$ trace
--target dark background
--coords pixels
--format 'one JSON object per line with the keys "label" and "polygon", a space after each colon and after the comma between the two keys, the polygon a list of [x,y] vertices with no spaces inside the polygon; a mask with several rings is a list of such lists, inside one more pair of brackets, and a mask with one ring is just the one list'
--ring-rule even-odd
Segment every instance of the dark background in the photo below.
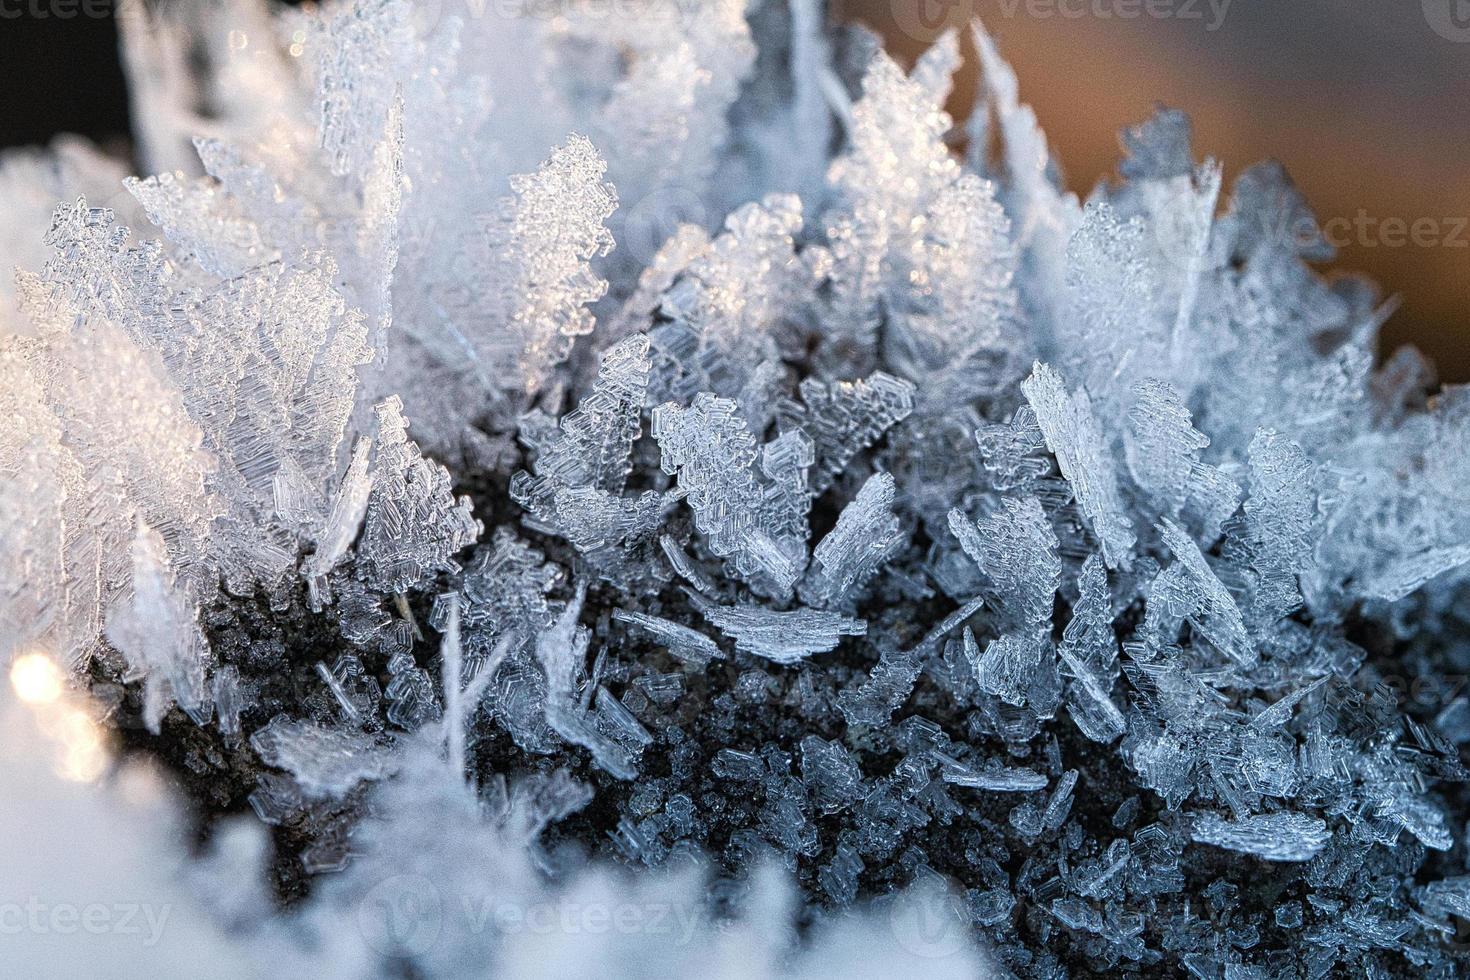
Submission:
{"label": "dark background", "polygon": [[[1020,76],[1023,98],[1034,105],[1074,190],[1083,193],[1116,170],[1118,129],[1145,118],[1159,101],[1188,111],[1195,120],[1197,155],[1213,155],[1225,164],[1227,180],[1258,159],[1274,156],[1286,163],[1322,218],[1431,219],[1438,229],[1435,244],[1393,243],[1374,231],[1343,246],[1337,268],[1366,272],[1404,301],[1385,329],[1386,349],[1412,341],[1437,361],[1444,380],[1470,381],[1470,227],[1454,235],[1459,220],[1470,222],[1470,41],[1447,38],[1432,25],[1433,6],[1454,4],[1470,25],[1470,0],[1232,0],[1215,30],[1209,0],[1161,0],[1176,16],[1125,15],[1130,0],[1064,0],[1073,15],[1063,15],[1050,0],[832,0],[834,17],[860,20],[885,35],[890,50],[909,61],[947,24],[963,25],[975,14],[985,20]],[[7,84],[0,98],[0,147],[46,142],[55,134],[75,131],[125,155],[129,128],[125,83],[118,63],[116,27],[112,17],[60,16],[82,0],[0,0],[0,58]],[[974,95],[974,76],[967,70],[957,86],[950,110],[963,117]]]}
{"label": "dark background", "polygon": [[126,86],[118,59],[116,25],[111,17],[85,17],[78,12],[64,19],[47,11],[45,18],[31,15],[28,0],[2,0],[0,15],[0,64],[6,81],[0,99],[0,146],[44,144],[54,135],[67,132],[81,133],[110,149],[125,150],[129,132]]}

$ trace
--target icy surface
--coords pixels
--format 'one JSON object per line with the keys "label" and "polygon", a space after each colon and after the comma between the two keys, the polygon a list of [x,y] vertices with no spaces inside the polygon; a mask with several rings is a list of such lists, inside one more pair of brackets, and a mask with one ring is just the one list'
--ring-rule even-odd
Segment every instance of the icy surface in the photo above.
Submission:
{"label": "icy surface", "polygon": [[[1325,977],[1463,975],[1470,709],[1459,681],[1470,661],[1470,390],[1441,385],[1414,351],[1379,358],[1377,332],[1393,308],[1366,282],[1317,274],[1332,251],[1283,167],[1262,164],[1234,177],[1194,155],[1188,119],[1171,109],[1125,131],[1119,174],[1080,200],[1062,187],[1038,121],[985,28],[946,33],[910,67],[809,0],[493,11],[471,4],[344,0],[286,11],[233,0],[122,17],[142,177],[76,140],[0,157],[0,300],[0,657],[12,673],[0,705],[3,878],[50,896],[31,852],[94,855],[106,840],[121,902],[159,894],[189,923],[138,955],[139,975],[195,973],[201,949],[221,973],[347,977],[792,975]],[[152,808],[129,760],[148,756],[195,811],[167,834]],[[7,967],[28,976],[62,969],[31,933],[7,937]],[[978,65],[981,101],[960,125],[944,111],[967,60]],[[77,942],[68,975],[108,974]],[[551,931],[525,927],[546,908],[577,920]]]}

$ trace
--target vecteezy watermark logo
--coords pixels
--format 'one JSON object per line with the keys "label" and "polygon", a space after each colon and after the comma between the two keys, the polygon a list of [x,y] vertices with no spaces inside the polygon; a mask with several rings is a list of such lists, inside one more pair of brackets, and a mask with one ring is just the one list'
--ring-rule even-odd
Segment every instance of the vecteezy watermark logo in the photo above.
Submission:
{"label": "vecteezy watermark logo", "polygon": [[30,19],[39,20],[53,19],[66,20],[81,17],[88,19],[101,19],[112,16],[119,3],[115,0],[0,0],[0,20]]}
{"label": "vecteezy watermark logo", "polygon": [[660,901],[579,901],[563,898],[527,903],[466,894],[461,897],[458,911],[463,917],[463,928],[473,935],[492,929],[503,935],[602,934],[637,935],[660,938],[685,946],[692,941],[703,921],[699,907]]}
{"label": "vecteezy watermark logo", "polygon": [[442,892],[430,879],[419,875],[398,875],[386,878],[364,894],[357,906],[358,929],[369,947],[384,957],[415,957],[430,951],[446,933],[452,936],[586,934],[641,935],[683,945],[691,943],[704,922],[700,906],[660,901],[582,901],[561,897],[531,903],[495,894]]}
{"label": "vecteezy watermark logo", "polygon": [[488,14],[503,19],[532,18],[546,20],[565,18],[575,20],[647,20],[663,17],[688,21],[699,15],[701,10],[698,0],[462,0],[465,11],[471,19],[480,19]]}
{"label": "vecteezy watermark logo", "polygon": [[1421,0],[1424,16],[1430,27],[1438,34],[1448,40],[1457,43],[1470,43],[1470,0]]}
{"label": "vecteezy watermark logo", "polygon": [[915,956],[930,959],[946,958],[964,952],[970,944],[967,926],[958,897],[942,878],[934,875],[891,901],[888,910],[890,929],[899,946]]}
{"label": "vecteezy watermark logo", "polygon": [[621,235],[614,233],[621,248],[644,265],[650,263],[664,244],[678,229],[681,224],[704,225],[707,217],[705,208],[699,194],[690,188],[677,185],[658,189],[640,199],[622,215]]}
{"label": "vecteezy watermark logo", "polygon": [[1223,25],[1233,0],[998,0],[1002,15],[1007,18],[1014,18],[1020,13],[1033,19],[1161,20],[1199,21],[1207,32],[1214,32]]}
{"label": "vecteezy watermark logo", "polygon": [[357,912],[359,929],[368,945],[380,954],[391,956],[412,956],[424,953],[437,941],[442,927],[443,909],[439,892],[429,879],[415,875],[397,875],[384,880],[368,891],[359,904]]}
{"label": "vecteezy watermark logo", "polygon": [[961,27],[979,13],[988,18],[993,18],[997,9],[1001,18],[1008,20],[1020,17],[1041,21],[1054,20],[1175,20],[1201,23],[1207,32],[1213,33],[1222,27],[1234,0],[996,0],[996,5],[979,12],[977,0],[891,0],[891,10],[895,21],[902,31],[916,40],[932,42],[947,28]]}
{"label": "vecteezy watermark logo", "polygon": [[[1319,216],[1303,208],[1282,208],[1269,213],[1252,215],[1250,227],[1239,230],[1257,247],[1268,247],[1316,262],[1327,261],[1343,249],[1470,249],[1470,215],[1374,215],[1361,208],[1351,215]],[[1222,267],[1227,258],[1220,250],[1220,241],[1211,241],[1215,211],[1193,184],[1175,183],[1145,217],[1155,242],[1154,259],[1180,270],[1214,271]]]}
{"label": "vecteezy watermark logo", "polygon": [[975,15],[975,0],[891,0],[891,9],[896,25],[909,37],[927,43],[932,43],[947,29],[964,25]]}
{"label": "vecteezy watermark logo", "polygon": [[23,935],[75,935],[83,933],[93,935],[139,936],[144,947],[157,946],[172,909],[170,904],[128,903],[46,903],[32,898],[25,902],[0,902],[0,937]]}

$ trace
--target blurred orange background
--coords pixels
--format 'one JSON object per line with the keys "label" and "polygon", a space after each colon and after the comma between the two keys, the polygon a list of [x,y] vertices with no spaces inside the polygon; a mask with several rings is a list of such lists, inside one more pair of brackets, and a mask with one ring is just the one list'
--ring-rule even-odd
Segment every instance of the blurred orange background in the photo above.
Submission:
{"label": "blurred orange background", "polygon": [[[1159,103],[1188,111],[1194,122],[1196,157],[1213,156],[1225,166],[1226,187],[1244,167],[1271,156],[1284,162],[1324,223],[1336,218],[1337,270],[1364,272],[1403,302],[1385,328],[1382,354],[1410,341],[1436,361],[1442,381],[1470,381],[1470,107],[1470,2],[1461,0],[833,0],[833,16],[862,22],[884,36],[888,50],[909,63],[947,26],[965,26],[974,15],[982,18],[1020,78],[1022,99],[1034,106],[1072,189],[1084,196],[1097,181],[1114,174],[1120,153],[1116,132],[1147,117]],[[966,68],[958,82],[949,109],[963,121],[975,96],[973,54],[965,37]],[[1418,223],[1418,235],[1399,232]]]}

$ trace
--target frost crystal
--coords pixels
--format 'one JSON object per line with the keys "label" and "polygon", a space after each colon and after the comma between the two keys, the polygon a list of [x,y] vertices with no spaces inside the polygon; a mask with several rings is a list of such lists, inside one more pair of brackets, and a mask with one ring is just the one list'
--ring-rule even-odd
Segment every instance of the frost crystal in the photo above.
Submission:
{"label": "frost crystal", "polygon": [[458,569],[450,557],[474,541],[483,528],[471,515],[472,505],[468,497],[453,498],[449,475],[442,467],[422,457],[416,445],[407,436],[408,423],[401,414],[402,404],[395,396],[375,407],[377,423],[376,450],[371,491],[368,497],[358,557],[365,581],[384,592],[398,593],[419,584],[437,571]]}
{"label": "frost crystal", "polygon": [[1149,494],[1161,513],[1172,517],[1185,510],[1197,520],[1201,539],[1209,543],[1218,538],[1223,522],[1234,512],[1239,500],[1239,488],[1216,468],[1200,462],[1200,451],[1209,445],[1209,438],[1192,427],[1190,414],[1174,387],[1155,378],[1146,378],[1131,386],[1135,401],[1128,413],[1129,427],[1123,432],[1129,473],[1140,488]]}
{"label": "frost crystal", "polygon": [[680,330],[695,339],[695,351],[680,359],[681,384],[691,384],[702,376],[709,390],[733,396],[750,383],[763,361],[776,359],[778,341],[788,328],[784,322],[813,286],[813,274],[795,252],[794,236],[802,227],[800,201],[789,195],[773,195],[760,202],[745,205],[726,218],[725,231],[696,256],[663,297],[659,311],[674,322],[659,332],[667,338]]}
{"label": "frost crystal", "polygon": [[782,426],[801,428],[813,440],[816,463],[811,482],[813,493],[821,494],[845,470],[854,456],[875,443],[888,429],[908,416],[913,409],[915,389],[912,384],[881,372],[876,372],[867,378],[853,382],[822,383],[809,378],[799,385],[801,405],[789,404]]}
{"label": "frost crystal", "polygon": [[662,523],[666,504],[662,496],[651,491],[630,499],[621,496],[632,465],[630,455],[641,430],[641,416],[649,379],[648,337],[641,335],[628,338],[606,351],[592,392],[560,420],[558,429],[543,440],[531,440],[537,455],[533,474],[523,471],[512,476],[509,492],[538,526],[563,536],[613,575],[622,570],[617,555],[650,539]]}
{"label": "frost crystal", "polygon": [[785,665],[797,664],[813,654],[834,650],[843,636],[862,636],[866,631],[866,623],[833,613],[807,609],[780,611],[754,606],[725,607],[702,601],[698,606],[706,619],[735,641],[737,649]]}
{"label": "frost crystal", "polygon": [[943,778],[945,782],[967,787],[988,790],[994,792],[1028,792],[1043,789],[1047,784],[1046,777],[1031,770],[991,766],[976,770],[944,758]]}
{"label": "frost crystal", "polygon": [[1057,653],[1074,678],[1069,694],[1068,711],[1080,730],[1091,740],[1109,743],[1127,729],[1125,719],[1112,699],[1111,690],[1116,672],[1117,644],[1112,625],[1113,619],[1105,569],[1099,556],[1088,556],[1082,567],[1078,584],[1079,597]]}
{"label": "frost crystal", "polygon": [[[653,414],[653,436],[658,440],[664,472],[678,475],[679,487],[694,513],[696,525],[707,538],[711,552],[729,560],[736,572],[770,595],[788,595],[806,565],[805,510],[810,500],[804,492],[806,468],[797,461],[792,470],[783,472],[779,456],[766,455],[763,481],[757,474],[757,446],[736,403],[705,392],[686,410],[671,403],[657,407]],[[783,476],[795,484],[784,492],[780,482]]]}
{"label": "frost crystal", "polygon": [[964,549],[991,581],[1004,617],[998,628],[1006,631],[981,652],[972,633],[965,632],[966,654],[981,690],[1014,705],[1024,704],[1028,698],[1046,700],[1046,695],[1031,691],[1033,683],[1046,681],[1037,675],[1052,659],[1048,635],[1053,597],[1058,584],[1060,565],[1055,554],[1057,539],[1039,503],[1033,498],[1004,500],[1000,510],[976,525],[957,510],[950,512],[950,527]]}
{"label": "frost crystal", "polygon": [[514,196],[502,200],[486,220],[486,263],[482,311],[466,329],[481,374],[490,385],[534,392],[544,384],[548,369],[568,356],[573,339],[593,330],[593,317],[585,306],[602,297],[607,284],[593,273],[588,260],[607,253],[614,243],[602,222],[615,210],[617,201],[611,185],[602,181],[605,165],[589,141],[576,135],[552,153],[536,172],[511,178]]}
{"label": "frost crystal", "polygon": [[611,494],[621,494],[631,467],[630,452],[638,435],[650,368],[648,339],[640,335],[618,343],[604,355],[592,393],[559,421],[559,430],[544,444],[537,446],[536,477],[518,475],[521,488],[513,490],[519,502],[534,514],[543,509],[556,488],[590,487]]}
{"label": "frost crystal", "polygon": [[1069,241],[1067,258],[1069,306],[1067,347],[1078,356],[1085,352],[1085,360],[1069,373],[1089,391],[1108,392],[1110,383],[1133,376],[1137,370],[1159,362],[1165,353],[1164,324],[1155,303],[1160,292],[1157,273],[1145,251],[1145,230],[1141,220],[1119,221],[1111,205],[1098,202],[1087,206],[1079,228]]}
{"label": "frost crystal", "polygon": [[816,607],[828,608],[846,603],[856,589],[865,583],[899,548],[901,541],[899,521],[893,514],[894,484],[892,476],[886,473],[877,473],[866,482],[854,500],[843,509],[834,528],[814,549],[811,569],[801,588],[802,598]]}
{"label": "frost crystal", "polygon": [[723,656],[718,645],[710,638],[688,627],[659,617],[619,610],[614,610],[613,620],[639,627],[661,642],[673,656],[696,667],[702,667],[710,661]]}
{"label": "frost crystal", "polygon": [[289,720],[283,716],[278,716],[251,736],[251,744],[266,764],[288,771],[308,797],[328,798],[341,796],[364,780],[381,779],[395,768],[392,758],[365,736],[348,732],[325,729],[309,722]]}
{"label": "frost crystal", "polygon": [[1300,447],[1268,429],[1256,433],[1248,448],[1250,463],[1250,494],[1245,504],[1247,545],[1251,552],[1255,608],[1277,619],[1293,611],[1301,601],[1297,575],[1306,570],[1311,561],[1316,502],[1312,486],[1312,465]]}
{"label": "frost crystal", "polygon": [[1063,475],[1068,481],[1083,513],[1102,547],[1103,555],[1110,568],[1128,568],[1135,539],[1131,523],[1122,508],[1116,471],[1109,455],[1102,430],[1093,412],[1091,402],[1085,390],[1068,395],[1060,377],[1045,364],[1037,363],[1031,375],[1021,387]]}
{"label": "frost crystal", "polygon": [[372,481],[369,470],[370,441],[362,438],[354,449],[351,461],[334,498],[323,529],[319,535],[316,549],[302,567],[312,592],[313,606],[320,608],[324,582],[328,574],[341,562],[359,533],[370,500]]}
{"label": "frost crystal", "polygon": [[1306,861],[1318,854],[1330,837],[1322,821],[1302,814],[1284,812],[1257,815],[1242,821],[1231,822],[1213,814],[1201,814],[1194,819],[1191,834],[1194,840],[1235,851],[1252,854],[1270,861]]}
{"label": "frost crystal", "polygon": [[[464,601],[461,617],[462,626],[483,636],[486,648],[506,636],[514,635],[523,640],[536,636],[551,623],[560,607],[548,595],[564,579],[564,570],[546,561],[543,553],[529,546],[506,527],[497,528],[490,545],[480,545],[462,577],[460,594]],[[436,609],[434,621],[437,628],[447,624],[447,616],[441,617]]]}
{"label": "frost crystal", "polygon": [[596,678],[587,679],[584,675],[584,663],[590,637],[577,623],[584,596],[580,591],[551,627],[536,638],[536,655],[546,674],[545,710],[547,722],[563,739],[588,749],[599,767],[620,779],[632,779],[638,774],[634,765],[636,754],[618,739],[600,729],[598,721],[611,719],[611,727],[631,736],[639,751],[651,738],[616,699],[605,694],[605,688],[597,687],[596,715],[588,710],[584,690],[597,683]]}
{"label": "frost crystal", "polygon": [[128,658],[131,671],[145,679],[145,720],[155,735],[171,700],[202,724],[208,717],[208,697],[205,691],[205,671],[208,647],[197,620],[197,612],[188,597],[180,592],[165,555],[162,536],[140,523],[133,547],[132,600],[112,614],[107,625],[107,639]]}
{"label": "frost crystal", "polygon": [[[1215,646],[1237,662],[1249,666],[1256,658],[1241,614],[1232,596],[1210,568],[1198,547],[1178,526],[1165,519],[1160,526],[1161,535],[1179,561],[1156,580],[1150,595],[1152,603],[1171,609],[1186,610],[1185,614],[1198,631]],[[1176,568],[1182,569],[1182,574],[1173,574]]]}

